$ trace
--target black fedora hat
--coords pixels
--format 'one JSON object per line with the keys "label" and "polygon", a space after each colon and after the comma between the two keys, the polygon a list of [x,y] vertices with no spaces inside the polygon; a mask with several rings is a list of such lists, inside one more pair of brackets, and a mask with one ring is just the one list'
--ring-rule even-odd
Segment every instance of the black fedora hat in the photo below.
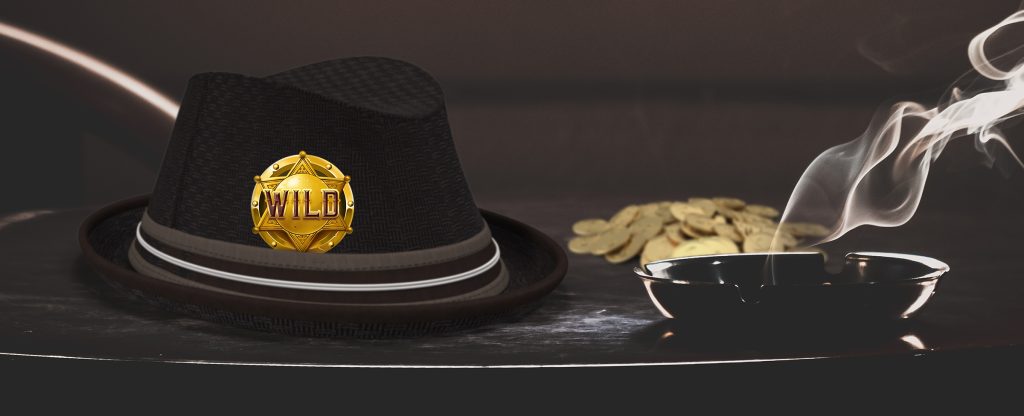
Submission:
{"label": "black fedora hat", "polygon": [[404,336],[461,329],[520,315],[534,308],[563,279],[568,261],[558,244],[526,224],[477,208],[462,171],[450,133],[442,90],[431,76],[414,65],[387,58],[361,57],[322,62],[262,78],[224,73],[201,73],[190,80],[153,193],[107,206],[90,216],[80,227],[79,239],[86,260],[112,285],[143,299],[189,315],[248,328],[310,336]]}

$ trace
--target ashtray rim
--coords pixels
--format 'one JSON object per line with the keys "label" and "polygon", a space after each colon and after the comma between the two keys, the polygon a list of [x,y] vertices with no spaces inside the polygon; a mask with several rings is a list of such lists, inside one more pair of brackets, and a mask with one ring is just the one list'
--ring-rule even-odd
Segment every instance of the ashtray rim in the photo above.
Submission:
{"label": "ashtray rim", "polygon": [[[816,284],[796,284],[792,283],[778,284],[776,286],[795,287],[841,286],[886,285],[914,283],[932,280],[936,280],[948,272],[950,268],[946,263],[931,257],[911,254],[886,252],[866,251],[848,252],[844,257],[847,262],[861,258],[867,259],[880,257],[904,260],[916,263],[931,269],[928,273],[891,282],[874,281],[858,282],[832,282],[828,281]],[[772,252],[720,254],[684,257],[665,259],[650,262],[634,268],[634,272],[640,279],[660,283],[667,283],[683,285],[724,286],[738,286],[734,283],[724,282],[696,281],[684,279],[656,276],[652,275],[647,266],[654,264],[677,263],[681,261],[690,261],[714,258],[732,258],[744,256],[760,256],[764,257],[775,256],[808,255],[823,256],[822,252],[810,251],[799,251],[797,252]]]}

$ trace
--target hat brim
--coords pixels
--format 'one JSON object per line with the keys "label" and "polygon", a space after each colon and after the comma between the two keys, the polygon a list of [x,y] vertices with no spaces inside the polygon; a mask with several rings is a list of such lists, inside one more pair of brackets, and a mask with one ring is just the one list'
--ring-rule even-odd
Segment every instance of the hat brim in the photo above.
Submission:
{"label": "hat brim", "polygon": [[499,294],[482,298],[431,304],[389,305],[364,305],[303,302],[282,299],[256,298],[200,289],[149,277],[135,271],[129,264],[128,253],[135,229],[148,203],[148,196],[141,196],[114,203],[95,212],[84,221],[79,232],[79,241],[85,260],[116,288],[166,309],[204,319],[252,329],[306,336],[353,336],[362,337],[411,336],[470,328],[500,320],[514,319],[538,306],[540,300],[560,283],[567,271],[567,259],[563,250],[550,238],[528,225],[486,210],[480,210],[501,250],[501,259],[509,274],[509,286]]}

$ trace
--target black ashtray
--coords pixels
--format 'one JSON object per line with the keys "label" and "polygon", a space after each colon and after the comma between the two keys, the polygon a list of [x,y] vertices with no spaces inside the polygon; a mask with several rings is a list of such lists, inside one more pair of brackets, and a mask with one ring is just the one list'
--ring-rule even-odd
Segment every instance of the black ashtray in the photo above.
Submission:
{"label": "black ashtray", "polygon": [[939,280],[950,268],[944,263],[929,257],[893,253],[859,252],[847,254],[841,271],[832,274],[826,270],[824,255],[814,252],[793,252],[789,253],[759,253],[701,256],[656,261],[635,269],[655,305],[665,317],[692,320],[703,320],[711,318],[763,317],[768,316],[803,320],[862,319],[906,319],[917,313],[934,294]]}

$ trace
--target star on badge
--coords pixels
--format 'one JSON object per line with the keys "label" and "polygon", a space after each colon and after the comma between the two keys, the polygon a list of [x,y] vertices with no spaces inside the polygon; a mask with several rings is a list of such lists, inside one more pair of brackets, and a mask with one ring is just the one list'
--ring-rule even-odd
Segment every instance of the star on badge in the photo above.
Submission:
{"label": "star on badge", "polygon": [[336,166],[322,158],[301,151],[296,155],[288,156],[275,162],[260,175],[254,177],[255,184],[250,205],[254,226],[252,231],[260,236],[271,248],[304,252],[322,253],[335,248],[345,236],[352,232],[352,222],[354,214],[354,203],[349,176],[344,175]]}

